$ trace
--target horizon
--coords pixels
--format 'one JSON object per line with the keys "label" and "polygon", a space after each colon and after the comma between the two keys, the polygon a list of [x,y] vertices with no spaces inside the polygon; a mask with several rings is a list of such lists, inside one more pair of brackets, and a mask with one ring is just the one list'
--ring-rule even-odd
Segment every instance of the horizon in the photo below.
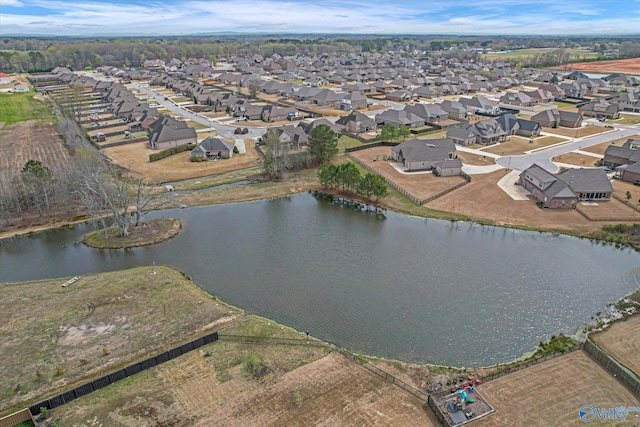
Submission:
{"label": "horizon", "polygon": [[457,0],[426,5],[416,0],[409,0],[401,4],[380,0],[356,0],[346,5],[335,0],[310,1],[306,0],[239,0],[234,2],[190,0],[155,0],[150,1],[90,0],[80,2],[36,0],[0,0],[0,36],[9,37],[163,37],[233,35],[239,36],[282,35],[296,35],[319,36],[323,35],[416,36],[594,36],[640,36],[640,0],[628,0],[612,3],[593,0],[577,1],[537,0],[488,0],[472,6]]}

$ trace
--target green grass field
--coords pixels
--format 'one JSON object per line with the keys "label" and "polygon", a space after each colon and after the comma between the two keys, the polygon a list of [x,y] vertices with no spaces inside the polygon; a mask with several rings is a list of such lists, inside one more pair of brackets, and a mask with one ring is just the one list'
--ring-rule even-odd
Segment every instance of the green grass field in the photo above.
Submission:
{"label": "green grass field", "polygon": [[50,111],[47,105],[42,101],[34,99],[35,92],[28,92],[24,93],[0,93],[0,121],[8,125],[23,121],[36,119],[42,122],[55,122],[55,116]]}
{"label": "green grass field", "polygon": [[[506,61],[515,60],[519,60],[536,55],[547,53],[556,50],[555,48],[537,48],[533,49],[521,49],[503,53],[490,53],[481,55],[481,60],[501,60]],[[569,49],[571,56],[571,60],[577,60],[581,58],[587,60],[598,57],[598,53],[587,50],[579,49]]]}

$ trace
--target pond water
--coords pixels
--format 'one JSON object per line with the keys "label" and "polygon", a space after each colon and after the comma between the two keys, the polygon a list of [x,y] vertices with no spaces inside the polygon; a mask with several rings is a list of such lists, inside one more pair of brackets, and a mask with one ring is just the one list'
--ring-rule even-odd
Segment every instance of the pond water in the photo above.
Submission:
{"label": "pond water", "polygon": [[83,225],[0,242],[0,283],[80,275],[159,263],[174,266],[192,277],[202,288],[224,301],[334,343],[352,351],[409,361],[461,366],[483,366],[511,360],[531,350],[542,340],[560,332],[573,333],[591,316],[638,286],[640,255],[630,250],[620,250],[571,237],[411,217],[391,212],[385,218],[323,201],[306,194],[285,199],[154,212],[149,217],[180,217],[184,230],[174,239],[152,246],[127,250],[96,250],[76,243],[90,227]]}

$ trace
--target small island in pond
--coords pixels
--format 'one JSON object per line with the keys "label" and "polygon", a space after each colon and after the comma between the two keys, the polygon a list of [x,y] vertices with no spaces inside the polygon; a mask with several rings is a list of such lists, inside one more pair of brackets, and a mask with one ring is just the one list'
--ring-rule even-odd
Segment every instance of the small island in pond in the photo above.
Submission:
{"label": "small island in pond", "polygon": [[86,245],[96,248],[103,249],[115,249],[136,247],[150,245],[168,240],[177,235],[181,228],[181,223],[179,219],[175,218],[162,218],[146,221],[141,223],[136,227],[132,227],[126,236],[121,236],[119,229],[115,226],[109,228],[105,230],[100,230],[85,234],[82,240]]}

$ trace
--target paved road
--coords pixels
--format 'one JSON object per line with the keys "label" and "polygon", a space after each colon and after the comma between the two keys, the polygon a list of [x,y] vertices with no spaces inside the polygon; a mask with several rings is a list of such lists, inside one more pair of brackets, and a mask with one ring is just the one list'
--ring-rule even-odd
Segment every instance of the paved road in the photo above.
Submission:
{"label": "paved road", "polygon": [[162,105],[169,110],[184,117],[209,127],[215,129],[220,137],[235,139],[239,149],[244,146],[243,139],[253,138],[257,138],[265,134],[267,129],[262,127],[258,127],[248,128],[249,133],[239,136],[233,133],[237,128],[237,126],[226,125],[215,120],[200,115],[184,108],[170,100],[166,100],[164,95],[160,94],[149,88],[135,82],[128,85],[152,97],[158,104]]}
{"label": "paved road", "polygon": [[536,163],[548,171],[553,172],[557,170],[557,166],[550,160],[552,157],[573,151],[621,138],[630,136],[640,132],[640,128],[634,126],[614,125],[616,129],[612,132],[602,134],[584,138],[580,138],[568,143],[527,154],[501,157],[495,160],[497,163],[506,168],[521,171]]}

